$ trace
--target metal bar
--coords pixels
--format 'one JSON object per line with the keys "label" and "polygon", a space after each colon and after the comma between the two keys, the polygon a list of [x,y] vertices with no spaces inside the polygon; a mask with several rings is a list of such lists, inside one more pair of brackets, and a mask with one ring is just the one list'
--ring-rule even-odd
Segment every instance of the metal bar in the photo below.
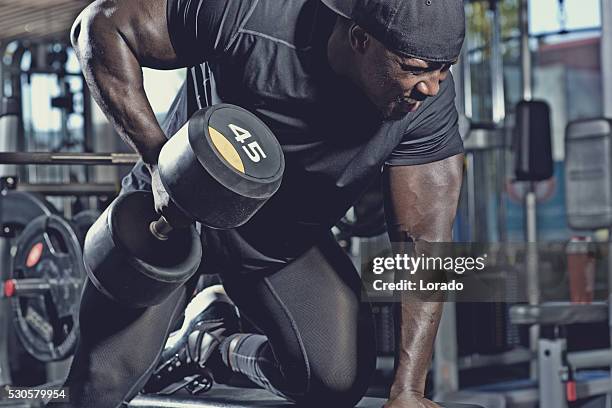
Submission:
{"label": "metal bar", "polygon": [[51,69],[37,68],[33,68],[26,70],[22,70],[18,68],[11,68],[6,71],[13,73],[36,74],[46,74],[59,75],[77,77],[83,75],[79,72],[72,72],[66,71],[62,69]]}
{"label": "metal bar", "polygon": [[473,96],[471,78],[471,68],[469,55],[465,46],[462,52],[462,61],[461,68],[463,80],[463,92],[464,112],[466,117],[471,120],[473,116],[473,103],[472,98]]}
{"label": "metal bar", "polygon": [[[538,304],[540,300],[539,292],[538,255],[535,246],[537,239],[537,212],[536,207],[535,184],[531,181],[529,184],[529,192],[526,194],[524,203],[525,219],[525,232],[527,244],[527,287],[529,304],[534,305]],[[521,91],[523,100],[529,101],[533,98],[532,65],[531,51],[529,43],[530,39],[529,34],[529,0],[520,0],[519,7],[519,17],[520,39],[521,81],[522,87]],[[530,348],[534,353],[538,352],[539,326],[534,325],[529,328],[529,336]],[[537,361],[532,361],[530,368],[530,378],[538,378],[539,369]]]}
{"label": "metal bar", "polygon": [[[47,279],[33,278],[29,279],[10,279],[4,283],[5,289],[5,294],[7,297],[30,296],[34,296],[47,293],[51,290],[51,285]],[[7,294],[6,288],[9,283],[12,287],[12,293]]]}
{"label": "metal bar", "polygon": [[526,238],[527,243],[537,243],[537,220],[536,205],[535,182],[529,182],[530,188],[525,197],[525,211],[526,213],[525,217],[526,225],[525,223]]}
{"label": "metal bar", "polygon": [[[537,239],[537,220],[535,183],[529,181],[529,190],[526,194],[524,203],[525,219],[525,232],[527,245],[526,250],[527,297],[530,305],[538,305],[540,302],[539,277],[539,259],[536,245]],[[538,353],[538,345],[540,329],[539,325],[532,325],[529,329],[529,336],[530,348],[534,353]],[[537,378],[538,372],[537,363],[534,359],[531,364],[530,370],[531,378]]]}
{"label": "metal bar", "polygon": [[522,89],[522,98],[525,100],[531,100],[533,87],[532,80],[532,64],[531,53],[529,43],[529,7],[528,0],[520,0],[519,11],[519,20],[521,51],[521,67]]}
{"label": "metal bar", "polygon": [[602,18],[601,25],[601,70],[603,90],[603,96],[604,116],[609,118],[612,117],[612,72],[609,68],[612,64],[612,0],[601,0],[601,14]]}
{"label": "metal bar", "polygon": [[59,165],[81,164],[98,165],[133,165],[139,160],[140,156],[136,154],[120,153],[58,153],[36,152],[0,152],[0,164],[36,164]]}
{"label": "metal bar", "polygon": [[540,339],[538,348],[539,374],[539,397],[540,407],[545,408],[568,408],[565,390],[565,384],[562,380],[561,375],[563,368],[562,357],[566,350],[566,343],[565,339],[558,339],[554,340],[544,339]]}
{"label": "metal bar", "polygon": [[[55,146],[63,146],[66,140],[66,135],[68,135],[68,114],[66,109],[59,109],[61,120],[60,119],[61,127],[61,135],[59,139],[59,143]],[[62,95],[67,95],[71,92],[69,83],[66,80],[65,76],[58,75],[57,80],[61,90]],[[72,200],[68,199],[62,200],[63,208],[63,215],[67,218],[72,218]],[[70,183],[70,168],[66,166],[59,168],[60,172],[60,180],[66,184]]]}
{"label": "metal bar", "polygon": [[[535,356],[530,350],[523,348],[520,348],[497,354],[489,355],[483,355],[477,354],[461,357],[459,360],[459,370],[524,363],[531,361]],[[575,369],[590,368],[607,366],[612,364],[612,349],[600,349],[568,353],[568,360]]]}
{"label": "metal bar", "polygon": [[[4,96],[4,72],[6,71],[6,67],[4,63],[0,61],[0,100],[4,99],[5,94]],[[4,48],[2,42],[0,42],[0,55],[4,55]]]}
{"label": "metal bar", "polygon": [[602,349],[598,350],[592,350],[568,353],[568,360],[573,367],[577,369],[586,368],[600,367],[612,365],[612,349]]}
{"label": "metal bar", "polygon": [[495,124],[501,124],[505,118],[505,101],[504,84],[503,61],[501,37],[501,25],[499,7],[496,1],[491,1],[491,8],[492,30],[490,64],[491,74],[492,96],[492,119]]}
{"label": "metal bar", "polygon": [[39,183],[34,184],[18,183],[16,189],[19,191],[23,191],[41,194],[51,196],[109,196],[116,195],[119,190],[119,186],[109,183],[105,184],[91,183],[67,184]]}
{"label": "metal bar", "polygon": [[[91,152],[95,150],[93,147],[93,142],[94,130],[92,114],[92,103],[89,88],[86,86],[83,78],[81,78],[83,82],[83,88],[82,92],[83,102],[83,128],[84,132],[83,137],[84,152]],[[86,167],[85,172],[86,182],[94,182],[94,169]]]}
{"label": "metal bar", "polygon": [[518,348],[510,351],[489,355],[474,354],[462,357],[458,361],[459,365],[459,369],[469,369],[486,367],[507,365],[523,363],[531,361],[534,357],[534,355],[530,350],[523,348]]}

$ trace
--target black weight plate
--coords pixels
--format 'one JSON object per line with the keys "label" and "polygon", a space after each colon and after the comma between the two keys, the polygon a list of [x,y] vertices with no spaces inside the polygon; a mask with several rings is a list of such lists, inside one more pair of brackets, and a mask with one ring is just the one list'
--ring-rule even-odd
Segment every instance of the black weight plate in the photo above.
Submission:
{"label": "black weight plate", "polygon": [[[18,235],[30,221],[41,215],[46,215],[57,214],[57,209],[41,195],[26,192],[9,190],[4,194],[0,196],[0,224],[10,228],[14,234]],[[36,361],[29,354],[20,343],[14,330],[9,330],[9,350],[11,363],[11,376],[16,384],[30,384],[29,381],[40,379],[43,382],[45,377],[44,364],[35,365]],[[11,275],[9,264],[10,261],[6,261],[6,266],[0,273],[0,280],[9,279]]]}
{"label": "black weight plate", "polygon": [[200,237],[194,227],[173,229],[168,235],[168,240],[159,240],[150,231],[150,224],[160,218],[155,211],[152,193],[144,191],[135,191],[121,195],[113,201],[91,228],[85,240],[84,251],[84,266],[92,282],[100,292],[119,303],[132,307],[146,307],[160,303],[194,274],[202,260],[202,246]]}
{"label": "black weight plate", "polygon": [[76,227],[77,236],[82,247],[84,243],[84,240],[88,230],[99,217],[101,214],[100,210],[88,209],[89,210],[84,210],[75,215],[71,220],[72,224]]}
{"label": "black weight plate", "polygon": [[280,187],[285,165],[282,149],[271,130],[252,113],[233,105],[221,104],[196,112],[185,126],[171,138],[161,151],[159,158],[159,173],[162,182],[175,205],[201,223],[212,228],[225,229],[235,228],[246,223]]}
{"label": "black weight plate", "polygon": [[78,332],[78,316],[80,293],[86,276],[82,260],[82,252],[76,233],[67,221],[56,215],[43,215],[32,220],[20,234],[13,251],[12,279],[46,279],[52,287],[45,295],[16,296],[12,299],[13,319],[16,332],[24,348],[34,357],[44,362],[64,359],[70,355],[76,344]]}
{"label": "black weight plate", "polygon": [[0,225],[12,227],[18,233],[24,229],[27,224],[35,218],[41,215],[46,215],[57,214],[57,211],[53,205],[46,201],[43,196],[21,191],[8,191],[6,195],[0,196]]}

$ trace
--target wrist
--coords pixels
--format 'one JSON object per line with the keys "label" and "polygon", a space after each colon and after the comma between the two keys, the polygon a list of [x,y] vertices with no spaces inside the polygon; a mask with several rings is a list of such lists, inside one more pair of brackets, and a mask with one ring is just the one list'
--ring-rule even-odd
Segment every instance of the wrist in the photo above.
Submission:
{"label": "wrist", "polygon": [[151,170],[158,165],[158,156],[153,155],[149,154],[141,154],[141,156],[142,160],[149,170]]}
{"label": "wrist", "polygon": [[419,398],[424,398],[424,389],[419,389],[406,384],[400,383],[393,383],[390,390],[390,394],[389,399],[395,399],[401,396],[411,396]]}
{"label": "wrist", "polygon": [[146,149],[141,152],[141,156],[144,163],[150,168],[157,166],[159,156],[163,146],[163,144],[158,146],[152,147]]}
{"label": "wrist", "polygon": [[423,396],[425,391],[426,373],[419,375],[412,370],[402,369],[401,363],[396,371],[394,380],[391,387],[391,396],[395,395],[407,393]]}

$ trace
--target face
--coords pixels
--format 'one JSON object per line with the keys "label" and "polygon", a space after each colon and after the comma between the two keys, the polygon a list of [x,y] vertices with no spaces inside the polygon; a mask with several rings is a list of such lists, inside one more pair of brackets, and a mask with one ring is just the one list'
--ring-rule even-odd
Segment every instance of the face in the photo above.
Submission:
{"label": "face", "polygon": [[365,93],[371,102],[375,104],[386,119],[398,119],[418,109],[426,98],[434,96],[439,92],[440,84],[447,76],[450,69],[451,63],[430,62],[415,58],[402,57],[390,51],[374,38],[363,32],[365,42],[355,50],[357,56],[354,68],[356,69],[355,80]]}

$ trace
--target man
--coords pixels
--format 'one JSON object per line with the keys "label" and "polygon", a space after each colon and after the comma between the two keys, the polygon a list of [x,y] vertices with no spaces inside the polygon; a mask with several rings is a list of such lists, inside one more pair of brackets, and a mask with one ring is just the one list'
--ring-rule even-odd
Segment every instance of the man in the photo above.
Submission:
{"label": "man", "polygon": [[[458,131],[450,66],[458,57],[465,32],[462,0],[97,0],[79,16],[72,30],[73,42],[92,94],[123,139],[141,154],[143,161],[124,182],[124,190],[153,187],[157,208],[165,214],[168,198],[159,182],[156,165],[161,146],[196,109],[221,101],[242,106],[259,116],[275,133],[285,153],[286,169],[281,189],[247,225],[231,231],[215,231],[203,227],[204,270],[221,273],[227,293],[245,316],[266,335],[233,333],[222,321],[231,319],[228,313],[210,314],[216,325],[202,324],[195,347],[198,363],[247,375],[252,381],[284,397],[309,406],[352,406],[365,394],[375,363],[373,328],[368,305],[360,300],[360,280],[353,266],[328,232],[374,178],[383,176],[389,229],[392,241],[450,241],[462,176],[462,144]],[[81,341],[66,385],[71,389],[72,406],[115,407],[135,396],[150,377],[166,338],[181,310],[188,292],[184,287],[172,294],[163,304],[144,310],[127,310],[113,304],[88,284],[81,305]],[[396,375],[386,408],[437,407],[423,396],[435,336],[442,309],[442,294],[426,302],[405,295],[401,310],[401,328]],[[162,69],[189,67],[185,96],[176,102],[164,129],[159,126],[144,93],[141,66]]]}

